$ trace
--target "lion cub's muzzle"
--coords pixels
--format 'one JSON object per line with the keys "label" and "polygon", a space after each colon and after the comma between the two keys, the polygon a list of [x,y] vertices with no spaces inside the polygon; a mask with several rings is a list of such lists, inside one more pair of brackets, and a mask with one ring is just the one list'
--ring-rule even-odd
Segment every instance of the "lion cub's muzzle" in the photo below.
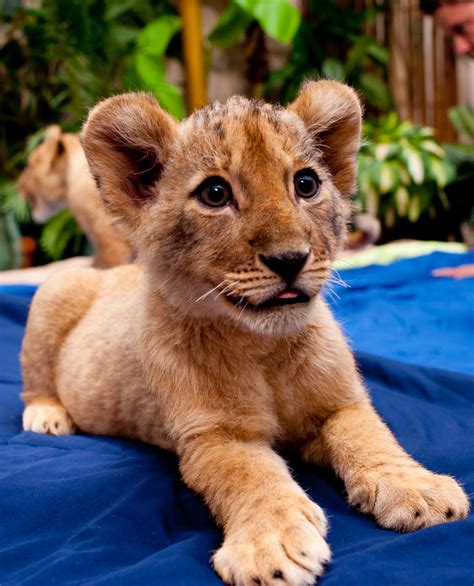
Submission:
{"label": "lion cub's muzzle", "polygon": [[295,287],[295,283],[306,264],[310,253],[306,251],[293,251],[284,252],[276,255],[258,255],[259,261],[272,272],[274,276],[278,278],[277,290],[273,290],[270,296],[266,296],[256,303],[252,303],[248,298],[227,295],[227,299],[236,305],[245,305],[246,309],[258,311],[291,305],[308,303],[311,299],[309,295],[298,287]]}
{"label": "lion cub's muzzle", "polygon": [[309,254],[308,252],[293,251],[274,256],[259,255],[261,262],[269,268],[273,272],[279,276],[291,287],[299,273],[300,273],[308,258]]}

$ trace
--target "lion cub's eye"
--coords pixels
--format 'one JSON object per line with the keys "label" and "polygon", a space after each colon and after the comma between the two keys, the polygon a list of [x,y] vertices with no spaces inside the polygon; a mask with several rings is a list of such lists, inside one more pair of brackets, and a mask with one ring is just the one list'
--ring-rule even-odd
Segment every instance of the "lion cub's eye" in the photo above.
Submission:
{"label": "lion cub's eye", "polygon": [[230,185],[225,180],[220,177],[209,177],[196,189],[194,193],[200,203],[207,207],[216,208],[224,207],[233,201],[232,191]]}
{"label": "lion cub's eye", "polygon": [[294,183],[296,194],[300,197],[306,199],[311,199],[317,197],[320,191],[321,183],[316,173],[311,169],[304,169],[297,172],[294,177]]}

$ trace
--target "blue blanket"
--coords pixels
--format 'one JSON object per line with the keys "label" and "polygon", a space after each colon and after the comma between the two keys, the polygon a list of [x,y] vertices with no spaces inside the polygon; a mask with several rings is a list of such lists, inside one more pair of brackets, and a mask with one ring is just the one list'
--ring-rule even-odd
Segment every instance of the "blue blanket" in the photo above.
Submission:
{"label": "blue blanket", "polygon": [[[33,287],[2,287],[0,293],[0,581],[2,585],[92,584],[97,585],[220,585],[208,562],[211,552],[219,546],[222,537],[199,498],[181,483],[175,455],[136,442],[83,435],[59,438],[22,432],[18,354]],[[462,481],[468,493],[474,493],[474,360],[473,325],[474,280],[434,279],[430,272],[436,267],[474,262],[474,254],[456,255],[440,253],[379,267],[375,266],[340,272],[350,287],[335,286],[330,294],[335,311],[351,341],[376,406],[404,447],[418,460],[435,471],[452,474]],[[360,514],[346,505],[342,483],[330,473],[292,461],[296,479],[328,513],[331,525],[329,537],[334,559],[320,583],[325,586],[380,585],[415,586],[460,585],[471,586],[474,579],[474,518],[442,525],[406,535],[377,528],[371,517]]]}

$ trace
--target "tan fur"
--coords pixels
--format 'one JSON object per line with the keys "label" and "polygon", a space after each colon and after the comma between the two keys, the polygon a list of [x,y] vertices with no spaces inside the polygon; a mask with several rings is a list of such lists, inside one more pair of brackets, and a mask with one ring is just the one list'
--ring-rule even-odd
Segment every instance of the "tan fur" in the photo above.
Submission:
{"label": "tan fur", "polygon": [[32,207],[32,215],[36,222],[43,223],[64,208],[69,207],[88,238],[95,248],[94,266],[100,268],[111,267],[129,262],[132,257],[131,250],[124,237],[123,232],[118,226],[112,225],[110,217],[106,214],[98,191],[90,173],[78,136],[70,133],[62,133],[59,126],[52,126],[47,129],[44,141],[30,154],[27,167],[19,178],[18,185],[20,195],[28,200]]}
{"label": "tan fur", "polygon": [[[87,432],[132,437],[177,452],[184,481],[204,498],[217,522],[224,528],[224,542],[213,558],[214,567],[224,581],[240,585],[312,584],[330,558],[324,513],[293,480],[287,466],[276,450],[285,446],[298,449],[307,461],[330,465],[346,482],[349,501],[374,514],[381,526],[406,531],[465,517],[469,501],[453,479],[426,471],[399,447],[394,437],[374,411],[344,337],[319,293],[344,234],[349,207],[347,198],[354,184],[361,115],[358,99],[350,88],[332,81],[307,83],[288,111],[238,98],[204,108],[178,126],[147,94],[130,94],[105,100],[90,113],[82,138],[91,169],[100,182],[102,195],[109,210],[119,219],[139,252],[139,264],[99,273],[93,269],[63,271],[41,287],[33,302],[21,355],[27,409],[51,397],[57,399],[77,426]],[[303,250],[311,253],[293,285],[311,297],[311,302],[259,310],[248,307],[270,299],[285,288],[281,278],[264,265],[259,257]],[[195,188],[208,176],[222,176],[231,185],[237,204],[217,209],[206,208],[196,199]],[[307,202],[295,197],[293,173],[310,166],[322,180],[320,196]],[[48,414],[34,422],[36,429],[51,428]],[[65,414],[56,408],[56,421]]]}

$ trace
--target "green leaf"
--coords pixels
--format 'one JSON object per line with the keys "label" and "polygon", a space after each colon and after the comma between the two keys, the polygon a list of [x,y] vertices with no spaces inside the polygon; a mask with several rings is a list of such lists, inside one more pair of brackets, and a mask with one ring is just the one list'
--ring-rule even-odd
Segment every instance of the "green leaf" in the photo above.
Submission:
{"label": "green leaf", "polygon": [[437,184],[438,188],[443,188],[446,186],[448,178],[446,169],[438,158],[430,157],[430,174],[433,178]]}
{"label": "green leaf", "polygon": [[[445,169],[446,177],[447,175],[447,180],[446,185],[450,184],[451,182],[455,181],[455,180],[457,176],[457,170],[455,164],[450,160],[446,158],[441,160],[442,165]],[[473,171],[471,167],[471,175]]]}
{"label": "green leaf", "polygon": [[407,214],[409,203],[409,195],[408,191],[405,186],[400,185],[395,192],[394,196],[397,210],[398,214],[403,217]]}
{"label": "green leaf", "polygon": [[396,153],[398,149],[398,145],[392,143],[385,142],[375,145],[375,156],[377,160],[385,160],[387,159]]}
{"label": "green leaf", "polygon": [[445,210],[448,210],[450,207],[449,200],[444,190],[442,189],[438,191],[439,198]]}
{"label": "green leaf", "polygon": [[301,23],[301,15],[294,5],[288,0],[234,0],[232,1],[258,21],[263,30],[271,37],[281,43],[286,44],[292,41]]}
{"label": "green leaf", "polygon": [[105,20],[110,21],[116,19],[133,8],[135,8],[137,4],[137,0],[110,0],[107,4],[105,12]]}
{"label": "green leaf", "polygon": [[455,144],[457,145],[444,144],[443,147],[449,157],[449,160],[453,163],[457,165],[465,164],[468,165],[474,165],[474,147],[471,145],[465,145]]}
{"label": "green leaf", "polygon": [[383,162],[374,160],[368,168],[368,173],[372,183],[374,187],[380,190],[381,182],[381,178]]}
{"label": "green leaf", "polygon": [[151,90],[162,107],[178,119],[182,119],[185,114],[185,103],[180,89],[166,81],[165,76],[165,64],[162,58],[152,56],[142,53],[136,53],[134,63],[136,71],[146,89]]}
{"label": "green leaf", "polygon": [[414,194],[409,203],[408,213],[408,217],[409,221],[413,223],[418,220],[421,213],[421,201],[419,195]]}
{"label": "green leaf", "polygon": [[118,24],[110,27],[110,36],[111,40],[115,42],[119,47],[125,47],[130,44],[134,42],[139,34],[139,29],[131,26],[119,25]]}
{"label": "green leaf", "polygon": [[179,88],[163,80],[162,82],[156,84],[152,89],[153,93],[160,104],[163,108],[179,120],[183,119],[185,115],[185,105],[183,97]]}
{"label": "green leaf", "polygon": [[406,168],[399,160],[393,162],[396,165],[400,181],[402,184],[409,185],[411,182],[411,178]]}
{"label": "green leaf", "polygon": [[472,139],[474,139],[474,110],[470,105],[464,104],[452,108],[448,111],[451,122],[459,133],[463,134]]}
{"label": "green leaf", "polygon": [[392,207],[388,207],[385,211],[384,218],[385,223],[388,228],[392,228],[394,226],[396,218],[395,213]]}
{"label": "green leaf", "polygon": [[351,48],[347,51],[346,68],[348,73],[350,74],[362,68],[367,56],[367,46],[369,41],[368,37],[364,36],[357,36],[354,41]]}
{"label": "green leaf", "polygon": [[446,155],[445,151],[436,142],[432,140],[423,140],[420,144],[420,148],[421,148],[432,153],[438,157],[441,158],[445,157]]}
{"label": "green leaf", "polygon": [[145,53],[139,52],[134,55],[134,63],[136,71],[142,81],[147,86],[148,90],[152,88],[157,84],[165,80],[165,63],[163,58],[151,56]]}
{"label": "green leaf", "polygon": [[415,149],[403,138],[403,147],[401,151],[401,157],[405,162],[407,166],[408,171],[415,184],[422,184],[424,179],[424,167],[422,158],[419,152]]}
{"label": "green leaf", "polygon": [[434,129],[429,127],[423,126],[424,127],[419,127],[418,126],[417,131],[419,138],[432,138],[434,135]]}
{"label": "green leaf", "polygon": [[149,23],[139,34],[137,40],[138,51],[150,55],[159,57],[164,55],[169,44],[174,35],[182,28],[181,18],[173,15],[164,15]]}
{"label": "green leaf", "polygon": [[395,187],[396,183],[396,178],[393,172],[392,168],[388,163],[384,163],[381,168],[380,179],[380,189],[381,193],[388,193],[393,191]]}
{"label": "green leaf", "polygon": [[363,73],[360,77],[360,86],[366,99],[373,105],[382,110],[388,110],[391,106],[391,100],[389,90],[385,81],[371,73]]}
{"label": "green leaf", "polygon": [[208,37],[209,42],[218,47],[224,48],[229,47],[235,44],[246,30],[250,23],[254,20],[253,16],[238,6],[239,4],[231,3],[227,9],[223,12],[215,26]]}
{"label": "green leaf", "polygon": [[17,195],[12,200],[10,204],[10,208],[13,212],[16,220],[21,223],[27,223],[31,222],[31,211],[29,203],[23,198]]}
{"label": "green leaf", "polygon": [[406,120],[402,122],[399,122],[397,126],[394,130],[392,139],[400,139],[404,138],[407,139],[410,135],[410,134],[413,129],[413,125],[408,121]]}
{"label": "green leaf", "polygon": [[383,119],[382,120],[383,126],[388,132],[395,129],[399,123],[399,120],[396,112],[392,111]]}
{"label": "green leaf", "polygon": [[46,223],[42,231],[40,238],[40,245],[47,254],[56,261],[62,258],[69,244],[73,244],[73,253],[79,252],[80,241],[82,233],[76,221],[69,210],[63,210]]}
{"label": "green leaf", "polygon": [[369,183],[369,185],[365,193],[363,194],[366,205],[366,210],[370,214],[376,217],[379,207],[379,195],[376,190]]}
{"label": "green leaf", "polygon": [[22,257],[20,233],[14,217],[13,211],[9,211],[0,212],[0,270],[12,269],[21,266],[22,262]]}
{"label": "green leaf", "polygon": [[383,66],[388,65],[389,59],[389,51],[386,47],[375,41],[373,41],[367,45],[367,54],[371,56],[377,63]]}
{"label": "green leaf", "polygon": [[336,59],[332,58],[328,58],[323,62],[322,69],[322,73],[325,78],[338,80],[339,81],[344,81],[345,77],[345,71],[344,66],[342,62]]}

